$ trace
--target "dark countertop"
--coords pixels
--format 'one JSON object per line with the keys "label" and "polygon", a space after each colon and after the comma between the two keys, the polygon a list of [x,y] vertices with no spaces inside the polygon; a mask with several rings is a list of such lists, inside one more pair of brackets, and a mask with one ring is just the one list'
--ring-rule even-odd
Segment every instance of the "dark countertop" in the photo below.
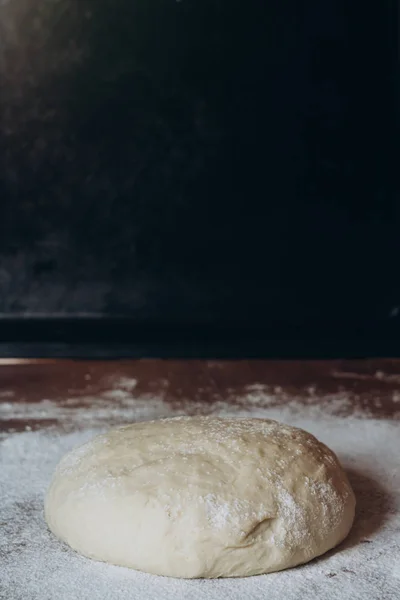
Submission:
{"label": "dark countertop", "polygon": [[[245,406],[248,401],[246,394],[252,389],[265,391],[271,394],[270,406],[282,407],[295,399],[299,406],[309,407],[314,404],[342,416],[356,414],[369,418],[400,420],[400,360],[330,361],[207,361],[149,360],[107,361],[27,360],[1,359],[0,364],[0,408],[5,405],[37,403],[44,399],[49,398],[61,407],[67,407],[72,402],[96,410],[96,397],[101,397],[101,409],[118,407],[119,397],[105,394],[110,387],[110,381],[117,379],[135,382],[135,395],[145,398],[161,396],[166,404],[184,411],[194,401],[198,413],[207,413],[211,405],[222,402]],[[64,420],[68,423],[68,410],[55,418],[48,419],[46,415],[31,420],[19,414],[18,418],[11,418],[4,409],[0,418],[0,431],[22,430],[26,427],[39,428],[56,425],[65,425]],[[339,395],[347,398],[346,404],[328,403]]]}
{"label": "dark countertop", "polygon": [[[400,360],[376,360],[283,361],[251,360],[222,361],[198,360],[125,360],[103,361],[1,359],[0,364],[0,480],[7,500],[0,507],[0,525],[5,525],[5,537],[0,537],[1,579],[8,598],[68,597],[72,599],[96,597],[106,600],[116,597],[130,599],[133,593],[143,598],[199,598],[210,600],[274,597],[278,599],[295,598],[307,598],[311,588],[319,598],[398,598],[400,483],[398,470],[400,406]],[[335,451],[347,472],[357,499],[356,519],[350,534],[340,547],[305,566],[260,578],[190,582],[148,577],[138,572],[113,569],[78,557],[54,540],[47,531],[43,518],[43,496],[57,462],[72,446],[83,443],[97,432],[114,425],[185,414],[189,415],[254,416],[275,419],[307,429]]]}

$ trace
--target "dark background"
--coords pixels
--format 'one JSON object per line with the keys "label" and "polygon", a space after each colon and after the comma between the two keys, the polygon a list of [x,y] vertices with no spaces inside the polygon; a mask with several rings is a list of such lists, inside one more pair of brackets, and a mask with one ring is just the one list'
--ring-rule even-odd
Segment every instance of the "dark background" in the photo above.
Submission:
{"label": "dark background", "polygon": [[338,353],[398,353],[400,309],[399,255],[400,207],[398,196],[398,19],[396,3],[385,1],[371,7],[345,6],[334,0],[319,2],[212,0],[11,0],[0,5],[1,75],[0,100],[0,338],[6,342],[44,341],[129,342],[163,340],[173,344],[218,339],[220,344],[241,340],[263,353],[323,352],[321,344],[335,342]]}

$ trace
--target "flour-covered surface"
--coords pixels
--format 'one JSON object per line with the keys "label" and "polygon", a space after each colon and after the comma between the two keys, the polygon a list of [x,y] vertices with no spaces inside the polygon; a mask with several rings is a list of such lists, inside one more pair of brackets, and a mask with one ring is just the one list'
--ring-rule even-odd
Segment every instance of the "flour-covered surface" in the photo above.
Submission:
{"label": "flour-covered surface", "polygon": [[[0,366],[0,598],[6,600],[93,600],[155,599],[254,600],[299,600],[308,598],[366,600],[399,600],[400,593],[400,363],[393,360],[350,363],[285,363],[259,362],[227,363],[140,361],[128,363],[90,363],[54,362]],[[92,561],[79,556],[48,533],[43,516],[43,498],[56,464],[64,453],[111,425],[180,414],[203,414],[273,418],[309,430],[337,453],[349,475],[358,503],[355,525],[348,539],[337,549],[307,565],[279,573],[244,579],[184,581],[152,576]]]}

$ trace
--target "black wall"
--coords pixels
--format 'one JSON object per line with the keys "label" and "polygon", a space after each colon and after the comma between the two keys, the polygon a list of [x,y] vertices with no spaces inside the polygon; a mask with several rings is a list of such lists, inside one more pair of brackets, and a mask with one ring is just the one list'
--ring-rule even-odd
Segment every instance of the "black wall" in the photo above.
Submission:
{"label": "black wall", "polygon": [[322,335],[323,329],[337,332],[395,324],[400,309],[399,258],[400,206],[397,193],[397,33],[395,3],[383,2],[373,8],[348,6],[333,0],[306,2],[239,0],[11,0],[0,5],[1,75],[0,104],[0,312],[5,316],[103,315],[132,317],[137,323],[259,327],[289,335]]}

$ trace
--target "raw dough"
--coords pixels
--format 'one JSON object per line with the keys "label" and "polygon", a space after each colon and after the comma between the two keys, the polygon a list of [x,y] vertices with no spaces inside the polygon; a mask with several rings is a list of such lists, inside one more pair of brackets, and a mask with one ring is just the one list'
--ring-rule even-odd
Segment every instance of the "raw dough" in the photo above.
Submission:
{"label": "raw dough", "polygon": [[354,518],[355,498],[347,478],[333,452],[306,431],[263,419],[228,419],[204,417],[178,417],[120,427],[97,437],[67,454],[59,464],[48,492],[45,504],[46,521],[53,533],[80,553],[91,558],[156,574],[183,578],[245,576],[277,571],[309,561],[331,549],[347,536]]}

